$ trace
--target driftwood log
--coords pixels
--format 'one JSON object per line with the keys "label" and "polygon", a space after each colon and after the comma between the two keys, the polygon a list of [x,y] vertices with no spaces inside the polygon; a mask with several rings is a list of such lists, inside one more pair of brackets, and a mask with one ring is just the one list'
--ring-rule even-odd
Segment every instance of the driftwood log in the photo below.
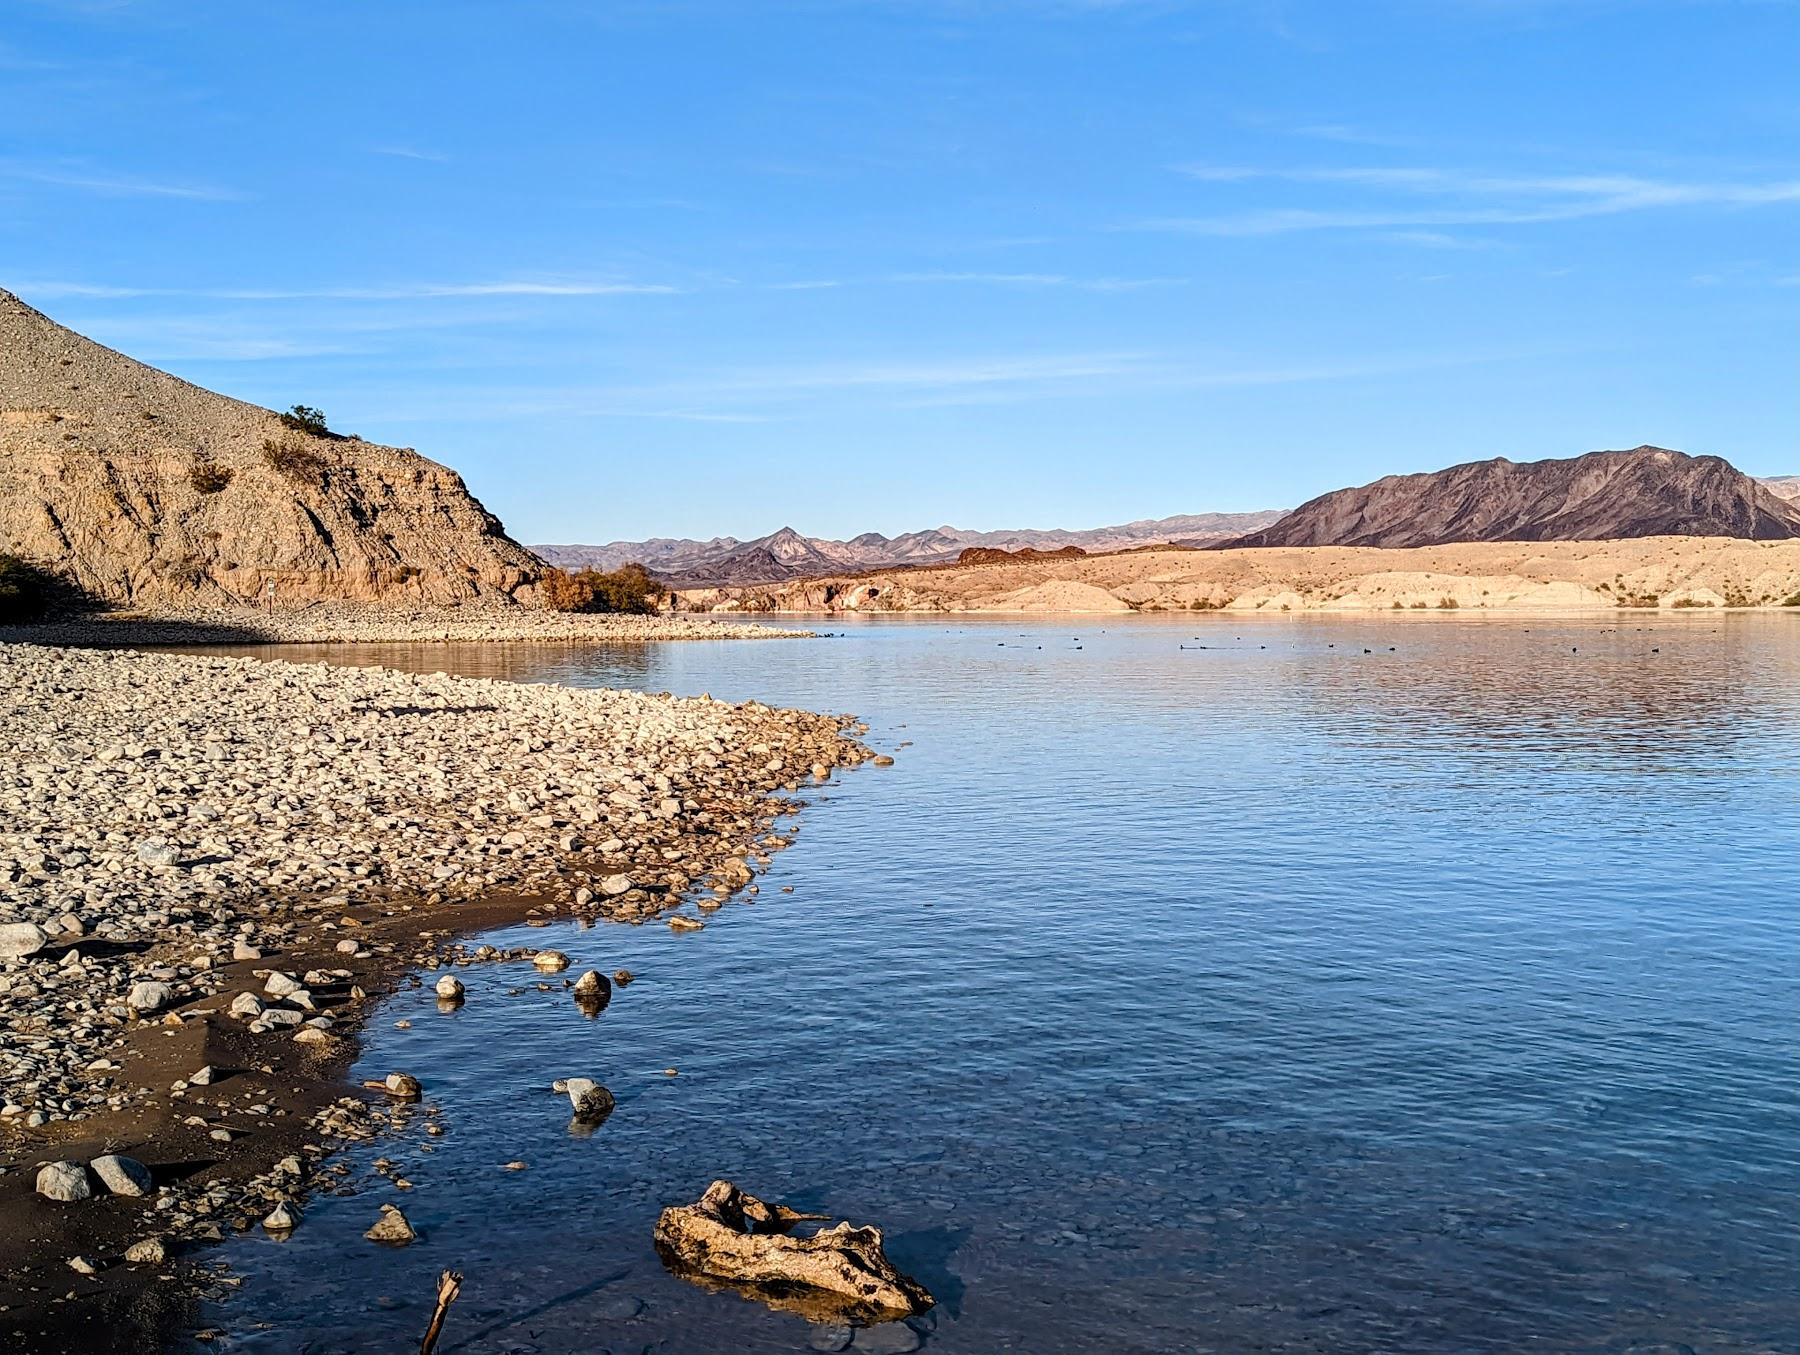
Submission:
{"label": "driftwood log", "polygon": [[660,1256],[674,1273],[701,1283],[721,1282],[772,1304],[822,1321],[853,1317],[869,1320],[889,1319],[925,1312],[935,1301],[921,1284],[898,1271],[885,1256],[879,1228],[838,1223],[805,1236],[790,1235],[796,1223],[826,1219],[759,1200],[727,1181],[716,1180],[694,1204],[663,1209],[653,1237]]}

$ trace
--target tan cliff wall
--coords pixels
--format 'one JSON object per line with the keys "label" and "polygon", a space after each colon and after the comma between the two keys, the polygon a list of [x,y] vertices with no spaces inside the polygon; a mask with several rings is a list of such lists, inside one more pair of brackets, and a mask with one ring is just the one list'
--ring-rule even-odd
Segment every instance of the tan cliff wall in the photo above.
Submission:
{"label": "tan cliff wall", "polygon": [[[88,341],[0,291],[0,553],[16,554],[65,571],[91,593],[113,602],[148,603],[262,599],[272,583],[279,602],[319,599],[435,603],[526,598],[544,563],[506,535],[455,472],[405,449],[293,431],[267,410],[205,390]],[[282,450],[288,469],[270,464],[269,443]]]}

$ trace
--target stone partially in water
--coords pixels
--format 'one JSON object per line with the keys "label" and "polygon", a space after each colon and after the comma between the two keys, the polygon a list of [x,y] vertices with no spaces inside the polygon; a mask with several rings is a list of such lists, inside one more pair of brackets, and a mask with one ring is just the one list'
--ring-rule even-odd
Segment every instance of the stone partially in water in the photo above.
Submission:
{"label": "stone partially in water", "polygon": [[[694,1205],[664,1208],[654,1229],[654,1243],[669,1269],[685,1277],[750,1286],[765,1303],[816,1317],[832,1312],[865,1320],[906,1316],[930,1309],[934,1300],[921,1284],[898,1271],[886,1258],[879,1229],[839,1223],[803,1238],[789,1233],[801,1221],[823,1218],[759,1200],[726,1181],[716,1180]],[[805,1291],[797,1300],[792,1291]]]}
{"label": "stone partially in water", "polygon": [[399,1207],[391,1204],[382,1204],[380,1219],[363,1235],[369,1240],[393,1246],[405,1246],[416,1240],[417,1234]]}
{"label": "stone partially in water", "polygon": [[418,1100],[422,1095],[422,1087],[418,1079],[404,1072],[392,1072],[380,1084],[365,1084],[377,1086],[392,1096],[405,1100]]}
{"label": "stone partially in water", "polygon": [[302,1216],[298,1207],[287,1201],[281,1201],[262,1220],[262,1226],[271,1233],[288,1233],[297,1228]]}
{"label": "stone partially in water", "polygon": [[86,1170],[78,1163],[62,1161],[48,1164],[38,1171],[35,1186],[36,1192],[49,1199],[61,1202],[74,1202],[90,1198],[92,1193]]}
{"label": "stone partially in water", "polygon": [[558,972],[569,967],[570,961],[568,956],[557,950],[542,950],[533,957],[533,965],[542,972]]}
{"label": "stone partially in water", "polygon": [[615,1106],[614,1098],[607,1088],[590,1079],[584,1078],[571,1078],[566,1080],[566,1090],[577,1122],[592,1125],[600,1124],[610,1115]]}
{"label": "stone partially in water", "polygon": [[440,998],[452,1001],[461,1001],[465,994],[465,988],[463,984],[455,975],[446,974],[439,977],[434,986],[435,993]]}

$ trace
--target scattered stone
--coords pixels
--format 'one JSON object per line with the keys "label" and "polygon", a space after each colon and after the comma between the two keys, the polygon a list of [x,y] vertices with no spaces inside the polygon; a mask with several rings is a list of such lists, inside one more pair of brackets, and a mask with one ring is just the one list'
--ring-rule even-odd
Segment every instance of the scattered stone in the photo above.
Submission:
{"label": "scattered stone", "polygon": [[90,1276],[97,1274],[99,1266],[93,1259],[82,1255],[77,1255],[67,1259],[67,1266],[81,1275]]}
{"label": "scattered stone", "polygon": [[438,978],[435,984],[435,992],[439,998],[455,1001],[463,1000],[465,993],[465,988],[463,984],[455,975],[445,974]]}
{"label": "scattered stone", "polygon": [[634,980],[635,976],[629,969],[622,968],[615,971],[612,977],[615,984],[621,987],[627,986]]}
{"label": "scattered stone", "polygon": [[264,991],[273,997],[284,998],[303,991],[304,985],[291,975],[276,971],[271,971],[265,980]]}
{"label": "scattered stone", "polygon": [[149,838],[137,844],[135,851],[138,860],[145,865],[155,867],[172,866],[178,863],[179,855],[178,849],[161,838]]}
{"label": "scattered stone", "polygon": [[262,951],[256,946],[239,939],[233,946],[233,961],[244,961],[262,958]]}
{"label": "scattered stone", "polygon": [[87,1173],[81,1164],[60,1160],[42,1167],[37,1174],[35,1188],[37,1193],[49,1199],[61,1202],[74,1202],[88,1199],[93,1195]]}
{"label": "scattered stone", "polygon": [[672,931],[685,932],[703,930],[706,925],[702,921],[681,915],[673,915],[668,920],[668,926]]}
{"label": "scattered stone", "polygon": [[248,1018],[260,1017],[264,1011],[263,1003],[255,994],[246,992],[235,997],[229,1007],[230,1015]]}
{"label": "scattered stone", "polygon": [[166,1245],[161,1238],[152,1236],[134,1243],[123,1253],[127,1263],[159,1265],[165,1262],[168,1254]]}
{"label": "scattered stone", "polygon": [[216,1075],[214,1068],[210,1065],[206,1065],[190,1075],[186,1080],[190,1085],[199,1086],[205,1086],[210,1085],[214,1082]]}
{"label": "scattered stone", "polygon": [[615,896],[625,894],[635,887],[632,878],[628,875],[620,873],[606,876],[599,883],[600,890],[604,895]]}
{"label": "scattered stone", "polygon": [[115,1154],[109,1154],[94,1159],[87,1165],[113,1195],[140,1197],[149,1193],[153,1185],[151,1173],[143,1164],[131,1158]]}
{"label": "scattered stone", "polygon": [[536,953],[533,959],[534,967],[543,972],[558,972],[569,967],[570,961],[567,955],[555,950],[543,950]]}
{"label": "scattered stone", "polygon": [[140,981],[132,986],[126,998],[126,1005],[141,1016],[153,1014],[168,1006],[173,1000],[173,991],[167,983],[155,981]]}

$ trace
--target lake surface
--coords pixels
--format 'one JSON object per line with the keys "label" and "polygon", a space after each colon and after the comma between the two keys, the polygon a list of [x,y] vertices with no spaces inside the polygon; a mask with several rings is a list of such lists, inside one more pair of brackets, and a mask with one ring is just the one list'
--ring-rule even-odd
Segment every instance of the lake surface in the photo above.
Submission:
{"label": "lake surface", "polygon": [[[210,1351],[408,1350],[424,1329],[439,1268],[467,1273],[441,1352],[799,1351],[815,1333],[801,1319],[671,1278],[649,1245],[655,1214],[725,1176],[757,1194],[883,1227],[891,1255],[940,1299],[919,1333],[928,1352],[1800,1351],[1800,631],[1787,616],[1579,621],[1433,618],[870,620],[817,642],[671,644],[638,648],[363,646],[249,652],[757,700],[860,714],[897,766],[856,770],[815,795],[751,904],[732,903],[691,936],[656,927],[515,928],[489,940],[565,948],[579,969],[631,967],[640,979],[590,1021],[562,993],[505,994],[537,977],[525,966],[470,966],[466,1006],[440,1013],[428,991],[392,999],[370,1026],[359,1075],[418,1074],[449,1129],[441,1140],[412,1131],[347,1155],[359,1194],[317,1197],[289,1242],[248,1235],[223,1248],[244,1289],[205,1318],[233,1333]],[[551,1078],[598,1076],[620,1103],[597,1133],[575,1136]],[[361,1240],[383,1200],[401,1202],[424,1238],[401,1252]],[[370,1169],[383,1155],[416,1186],[402,1195]],[[878,1328],[858,1348],[902,1348],[912,1336]]]}

